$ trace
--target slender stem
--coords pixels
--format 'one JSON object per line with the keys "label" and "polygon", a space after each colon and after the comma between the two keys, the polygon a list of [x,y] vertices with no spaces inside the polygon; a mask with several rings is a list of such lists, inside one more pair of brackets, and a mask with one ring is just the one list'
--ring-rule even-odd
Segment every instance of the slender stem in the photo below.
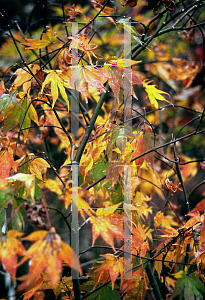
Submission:
{"label": "slender stem", "polygon": [[162,298],[160,290],[155,278],[153,273],[149,262],[148,262],[146,266],[146,272],[150,282],[151,286],[153,289],[154,295],[155,293],[156,300],[163,300],[163,298]]}
{"label": "slender stem", "polygon": [[184,139],[192,136],[196,134],[200,134],[204,132],[205,132],[205,129],[202,130],[197,132],[198,133],[194,132],[191,133],[171,141],[159,146],[153,148],[133,158],[132,158],[130,162],[132,162],[139,158],[159,149],[167,146],[171,144],[175,143]]}
{"label": "slender stem", "polygon": [[98,102],[92,117],[90,121],[89,125],[87,128],[81,143],[78,149],[74,159],[79,165],[80,162],[80,158],[81,160],[82,155],[87,143],[91,133],[94,127],[95,122],[99,114],[101,108],[103,104],[104,103],[108,93],[108,90],[105,90],[107,91],[103,94],[102,94],[100,99],[99,102]]}
{"label": "slender stem", "polygon": [[76,300],[81,300],[82,298],[81,294],[80,283],[79,279],[72,279],[73,284],[73,288],[75,299]]}

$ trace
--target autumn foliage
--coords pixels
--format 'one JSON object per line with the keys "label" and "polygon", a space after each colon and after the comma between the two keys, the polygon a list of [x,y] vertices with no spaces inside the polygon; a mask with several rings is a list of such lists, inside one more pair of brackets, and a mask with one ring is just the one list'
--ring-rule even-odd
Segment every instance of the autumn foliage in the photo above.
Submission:
{"label": "autumn foliage", "polygon": [[[16,299],[116,299],[130,300],[137,299],[202,299],[205,292],[205,168],[204,74],[205,67],[204,0],[190,1],[161,0],[155,5],[149,1],[91,0],[83,5],[77,5],[63,1],[38,1],[30,13],[27,31],[22,30],[18,22],[11,27],[8,14],[1,12],[1,31],[7,34],[0,47],[1,54],[0,59],[0,217],[1,235],[0,240],[1,284],[5,285],[4,279],[10,274],[10,289],[4,286],[0,299],[8,298],[12,286]],[[42,10],[43,17],[40,21],[35,14]]]}

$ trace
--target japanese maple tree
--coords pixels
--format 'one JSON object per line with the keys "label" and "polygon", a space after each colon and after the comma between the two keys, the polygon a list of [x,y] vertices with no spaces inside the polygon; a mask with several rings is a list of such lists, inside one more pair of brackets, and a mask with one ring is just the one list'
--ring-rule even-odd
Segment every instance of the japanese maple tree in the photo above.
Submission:
{"label": "japanese maple tree", "polygon": [[[1,235],[0,242],[1,281],[4,285],[0,299],[12,296],[16,299],[116,299],[130,300],[137,299],[202,299],[205,292],[205,178],[205,138],[205,95],[204,86],[205,54],[204,0],[161,0],[155,3],[143,0],[91,0],[80,5],[64,1],[41,1],[31,6],[26,30],[21,23],[11,21],[8,11],[0,11],[0,28],[6,38],[0,45],[0,216]],[[6,279],[9,275],[10,287],[6,287]]]}

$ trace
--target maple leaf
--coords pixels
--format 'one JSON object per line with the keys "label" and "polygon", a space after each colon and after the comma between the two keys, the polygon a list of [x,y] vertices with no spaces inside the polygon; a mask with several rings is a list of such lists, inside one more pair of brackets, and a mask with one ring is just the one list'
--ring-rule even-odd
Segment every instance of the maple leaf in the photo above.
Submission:
{"label": "maple leaf", "polygon": [[[103,7],[104,0],[103,1],[91,0],[90,1],[91,3],[96,10],[99,11],[103,8],[103,10],[101,12],[102,15],[110,15],[114,10],[115,12],[116,8],[112,8],[107,6]],[[107,19],[117,27],[115,22],[114,21],[111,17],[107,17]]]}
{"label": "maple leaf", "polygon": [[159,105],[157,101],[156,102],[156,98],[158,100],[165,101],[169,103],[170,103],[169,101],[164,98],[161,94],[165,94],[169,95],[169,94],[163,91],[159,90],[155,87],[157,85],[150,85],[148,84],[152,81],[148,81],[147,79],[143,81],[143,87],[144,87],[146,92],[147,92],[149,99],[151,103],[152,104],[153,104],[155,108],[159,108]]}
{"label": "maple leaf", "polygon": [[93,148],[91,143],[89,144],[87,144],[82,156],[81,160],[83,164],[79,167],[79,170],[82,175],[84,180],[85,180],[85,178],[87,174],[91,169],[93,165],[93,160],[92,156]]}
{"label": "maple leaf", "polygon": [[26,251],[21,243],[17,238],[25,234],[15,230],[9,230],[6,234],[2,234],[0,238],[0,259],[4,265],[6,269],[10,274],[15,284],[16,277],[17,263],[18,263],[17,258],[17,254],[21,255],[25,255]]}
{"label": "maple leaf", "polygon": [[133,7],[137,5],[138,0],[121,0],[120,3],[122,6],[130,5],[128,6]]}
{"label": "maple leaf", "polygon": [[12,94],[2,94],[0,97],[0,111],[2,114],[4,119],[4,115],[6,108],[8,108],[11,104],[16,105],[23,109],[21,105],[19,103],[16,97],[15,98],[15,93],[10,93]]}
{"label": "maple leaf", "polygon": [[[181,161],[179,162],[181,162],[180,166],[181,174],[185,182],[188,181],[197,174],[198,170],[198,166],[197,162],[190,163],[186,163],[196,159],[193,157],[194,158],[190,158],[184,155],[181,155],[180,157]],[[185,164],[182,163],[185,162]]]}
{"label": "maple leaf", "polygon": [[[130,89],[130,85],[132,86],[137,85],[142,86],[142,82],[138,76],[136,75],[134,71],[129,68],[126,68],[127,65],[129,67],[135,64],[140,62],[120,58],[120,59],[115,58],[115,59],[110,58],[109,60],[108,58],[108,64],[104,64],[103,70],[105,74],[107,74],[108,79],[108,83],[110,87],[115,95],[118,101],[119,101],[119,96],[120,88],[123,88],[128,90]],[[137,97],[135,93],[133,89],[132,94],[136,99]]]}
{"label": "maple leaf", "polygon": [[107,175],[106,176],[106,182],[112,182],[112,186],[113,188],[116,183],[120,175],[123,179],[124,175],[124,165],[122,165],[122,162],[118,161],[120,162],[115,162],[111,165],[110,166],[106,171],[108,171]]}
{"label": "maple leaf", "polygon": [[[133,159],[139,155],[153,148],[155,142],[157,145],[157,141],[153,139],[155,139],[153,131],[151,127],[146,125],[145,125],[140,133],[137,132],[136,137],[133,141],[133,147],[134,151],[132,157]],[[152,152],[150,153],[145,155],[137,159],[135,159],[135,164],[137,167],[137,169],[139,169],[145,160],[149,166],[153,169],[154,158],[154,154]]]}
{"label": "maple leaf", "polygon": [[0,96],[6,92],[6,88],[5,87],[4,82],[5,81],[1,80],[0,87]]}
{"label": "maple leaf", "polygon": [[132,237],[131,235],[132,243],[132,253],[135,254],[139,254],[144,257],[145,256],[148,249],[149,249],[149,245],[147,239],[146,240],[146,235],[141,225],[138,222],[138,224],[135,228],[133,225],[131,230],[132,234]]}
{"label": "maple leaf", "polygon": [[154,223],[155,229],[159,227],[160,226],[162,221],[163,221],[164,217],[164,216],[163,212],[159,211],[159,213],[158,211],[154,218]]}
{"label": "maple leaf", "polygon": [[114,205],[104,208],[99,208],[98,207],[95,218],[93,215],[90,219],[91,224],[92,222],[92,235],[93,239],[92,243],[94,244],[97,238],[101,235],[102,237],[113,249],[115,252],[114,241],[114,237],[118,240],[123,240],[124,238],[123,225],[123,215],[118,214],[114,214],[114,212],[118,207],[121,203],[117,203],[119,204]]}
{"label": "maple leaf", "polygon": [[[101,278],[101,277],[105,279],[107,276],[108,273],[109,275],[109,277],[108,277],[106,281],[110,279],[108,278],[110,277],[112,284],[112,289],[114,289],[114,285],[116,280],[120,273],[123,278],[124,272],[124,258],[122,257],[119,258],[112,254],[108,254],[110,253],[103,255],[100,255],[107,259],[106,260],[99,268],[95,270],[95,274],[97,279],[97,282],[95,279],[94,288],[98,284]],[[121,285],[123,281],[123,279],[122,277],[121,279]],[[98,275],[96,274],[99,273]],[[105,272],[105,276],[104,274]]]}
{"label": "maple leaf", "polygon": [[198,212],[196,211],[200,212],[204,212],[205,210],[205,199],[202,200],[198,203],[197,204],[194,209],[193,208],[191,212]]}
{"label": "maple leaf", "polygon": [[104,86],[103,85],[107,80],[109,75],[105,72],[103,68],[102,69],[98,69],[93,66],[93,65],[89,66],[85,65],[78,65],[77,67],[75,66],[69,67],[66,69],[68,70],[63,72],[63,73],[69,82],[71,88],[75,85],[76,85],[76,89],[84,96],[86,101],[88,102],[87,97],[88,97],[90,88],[101,92],[105,92],[106,90]]}
{"label": "maple leaf", "polygon": [[147,279],[146,272],[141,269],[143,268],[140,268],[132,274],[133,279],[125,279],[123,283],[123,293],[127,293],[126,294],[123,298],[123,300],[133,300],[131,299],[143,300],[147,287],[147,283],[146,285]]}
{"label": "maple leaf", "polygon": [[78,49],[86,53],[89,59],[91,66],[92,64],[91,54],[90,56],[91,53],[94,57],[97,57],[93,51],[94,50],[98,47],[97,46],[90,43],[90,39],[86,36],[80,36],[74,35],[70,37],[68,37],[72,40],[69,47],[69,51],[73,49]]}
{"label": "maple leaf", "polygon": [[[17,76],[13,84],[15,88],[16,87],[17,88],[23,85],[23,89],[24,93],[29,93],[30,89],[31,89],[31,85],[32,81],[36,82],[34,78],[33,79],[33,75],[29,73],[28,69],[25,66],[24,68],[18,69],[16,70],[15,75],[17,75]],[[28,65],[29,68],[34,75],[36,75],[36,74],[40,69],[39,65],[35,64],[31,65]]]}
{"label": "maple leaf", "polygon": [[29,286],[32,282],[42,271],[46,270],[54,288],[56,287],[60,279],[60,275],[62,271],[62,266],[63,260],[70,268],[72,259],[72,265],[77,271],[82,272],[80,267],[78,258],[75,253],[71,248],[71,247],[61,240],[60,236],[56,232],[54,226],[48,231],[36,231],[21,240],[35,241],[35,243],[28,249],[26,254],[20,263],[21,264],[27,260],[31,258],[29,270],[29,274],[21,277],[24,282],[19,286],[18,290],[22,290]]}
{"label": "maple leaf", "polygon": [[55,193],[60,196],[61,194],[62,196],[62,191],[63,185],[61,181],[57,178],[55,179],[45,179],[43,183],[41,184],[40,182],[40,187],[42,188],[44,187]]}
{"label": "maple leaf", "polygon": [[74,190],[75,190],[75,194],[73,194],[77,196],[76,198],[74,195],[73,200],[85,222],[85,218],[84,213],[85,212],[91,217],[96,214],[95,213],[94,211],[87,202],[88,200],[92,199],[91,202],[93,199],[93,195],[88,191],[81,188],[78,188],[78,190],[74,188],[69,188],[69,186],[67,184],[65,196],[64,198],[65,206],[66,209],[71,203],[71,196]]}
{"label": "maple leaf", "polygon": [[42,273],[41,273],[35,281],[35,286],[21,296],[24,296],[23,300],[28,300],[33,296],[34,296],[37,290],[39,290],[40,286],[41,287],[44,280],[44,277]]}
{"label": "maple leaf", "polygon": [[15,171],[16,170],[15,163],[13,157],[13,151],[9,146],[8,148],[1,151],[0,152],[0,179],[6,179],[10,174],[11,169],[12,167]]}
{"label": "maple leaf", "polygon": [[80,5],[76,6],[74,3],[70,6],[67,6],[65,12],[66,16],[68,17],[68,21],[72,22],[73,21],[75,20],[77,14],[82,14],[86,19],[86,16],[81,12],[82,11],[76,8]]}
{"label": "maple leaf", "polygon": [[30,174],[18,173],[12,176],[7,178],[7,180],[13,181],[17,180],[23,182],[25,182],[26,190],[27,188],[27,193],[26,197],[28,197],[30,195],[33,202],[35,201],[35,196],[34,198],[35,192],[35,176],[34,174]]}
{"label": "maple leaf", "polygon": [[30,153],[29,155],[28,153],[28,157],[30,161],[30,169],[31,173],[37,175],[35,176],[41,180],[43,180],[42,175],[46,173],[46,169],[49,168],[50,168],[50,166],[46,161],[46,160],[40,157],[36,157],[34,154]]}
{"label": "maple leaf", "polygon": [[193,227],[193,229],[198,226],[201,225],[201,224],[203,220],[203,216],[200,216],[199,212],[198,211],[196,212],[192,212],[186,215],[192,217],[181,227],[180,228],[180,229],[184,229]]}
{"label": "maple leaf", "polygon": [[27,168],[27,172],[29,172],[32,174],[36,175],[36,177],[42,181],[43,181],[43,177],[42,176],[46,174],[47,168],[50,168],[50,166],[45,159],[36,156],[32,153],[29,153],[27,156],[25,155],[22,156],[19,160],[15,161],[16,167],[18,168],[25,164],[26,164]]}
{"label": "maple leaf", "polygon": [[55,35],[51,29],[47,29],[49,30],[45,33],[43,33],[41,39],[31,39],[25,38],[26,42],[22,43],[21,44],[27,47],[26,50],[31,49],[40,49],[44,48],[48,46],[54,41],[56,40],[57,35]]}
{"label": "maple leaf", "polygon": [[[135,194],[135,191],[136,189],[134,180],[132,180],[132,184],[133,198],[133,204],[131,207],[131,208],[133,211],[137,210],[137,214],[140,218],[141,217],[144,221],[146,216],[147,219],[149,213],[152,213],[152,208],[149,206],[148,206],[147,202],[151,200],[151,197],[149,197],[143,194],[144,193],[136,192]],[[125,207],[125,202],[124,205]],[[126,207],[125,208],[126,210]]]}
{"label": "maple leaf", "polygon": [[196,278],[194,273],[188,274],[187,275],[187,271],[182,271],[179,279],[177,280],[173,293],[169,299],[170,300],[174,299],[177,296],[183,293],[184,295],[184,299],[187,300],[195,299],[195,296],[199,298],[201,300],[203,299],[202,296],[205,292],[205,288],[203,284],[200,280],[201,279]]}
{"label": "maple leaf", "polygon": [[[34,297],[33,300],[42,300],[45,298],[43,297],[42,299],[37,297],[37,293],[44,292],[49,289],[50,291],[52,288],[56,298],[57,300],[57,298],[61,292],[63,292],[67,294],[69,292],[74,293],[72,292],[73,288],[72,281],[72,277],[63,277],[58,283],[54,289],[51,281],[49,278],[47,273],[43,272],[44,273],[40,273],[32,284],[31,283],[32,288],[28,287],[28,291],[21,296],[25,295],[24,296],[23,300],[27,300],[31,298],[33,296],[36,296],[36,298]],[[23,275],[21,278],[23,277],[24,279]]]}
{"label": "maple leaf", "polygon": [[[3,132],[5,133],[10,130],[14,129],[18,124],[22,124],[21,129],[23,132],[24,137],[24,141],[25,143],[28,134],[30,125],[32,120],[38,125],[39,125],[37,113],[32,104],[30,104],[29,108],[25,116],[25,110],[27,109],[28,105],[28,98],[26,94],[22,92],[23,93],[19,93],[18,98],[17,98],[20,105],[20,106],[15,105],[11,104],[5,111],[5,120],[3,126]],[[22,123],[23,119],[25,121]]]}
{"label": "maple leaf", "polygon": [[52,108],[53,108],[58,97],[59,92],[58,91],[58,87],[60,91],[63,98],[67,103],[68,107],[68,111],[69,109],[69,103],[68,99],[64,86],[66,87],[70,87],[68,80],[68,78],[63,75],[61,70],[47,70],[44,72],[48,73],[48,74],[45,80],[42,85],[41,92],[42,93],[47,84],[51,84],[51,94],[53,98]]}

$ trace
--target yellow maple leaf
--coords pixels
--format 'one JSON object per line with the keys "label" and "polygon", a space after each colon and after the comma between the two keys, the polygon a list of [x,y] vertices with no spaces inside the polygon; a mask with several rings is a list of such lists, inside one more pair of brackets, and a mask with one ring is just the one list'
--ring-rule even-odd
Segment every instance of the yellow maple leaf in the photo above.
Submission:
{"label": "yellow maple leaf", "polygon": [[58,70],[48,70],[44,72],[48,73],[48,74],[45,80],[42,85],[41,94],[47,84],[51,84],[51,93],[53,98],[53,102],[52,107],[53,108],[56,101],[58,97],[59,92],[58,91],[58,87],[64,100],[67,102],[68,106],[68,111],[69,109],[69,103],[68,98],[66,93],[65,88],[66,87],[70,88],[70,85],[68,79],[65,75],[62,74],[62,71]]}
{"label": "yellow maple leaf", "polygon": [[[85,211],[91,218],[95,213],[93,209],[92,209],[88,203],[88,202],[92,202],[94,200],[94,196],[88,191],[81,188],[73,188],[69,188],[69,186],[67,183],[65,196],[64,198],[65,208],[66,208],[71,204],[72,200],[73,200],[75,204],[78,208],[78,210],[85,221],[86,220],[84,214]],[[73,197],[70,196],[73,194]]]}
{"label": "yellow maple leaf", "polygon": [[158,211],[154,218],[154,223],[155,229],[159,227],[161,224],[164,218],[164,215],[162,211]]}
{"label": "yellow maple leaf", "polygon": [[[27,68],[25,67],[26,68],[21,68],[16,70],[15,75],[17,75],[17,77],[14,82],[13,85],[18,88],[19,87],[22,85],[23,85],[23,89],[24,93],[28,93],[30,91],[31,87],[31,81],[33,80],[35,81],[32,74],[29,73]],[[29,68],[34,75],[40,70],[40,69],[39,65],[35,64],[31,65],[28,65]]]}
{"label": "yellow maple leaf", "polygon": [[50,168],[50,166],[46,161],[45,159],[38,157],[36,157],[33,153],[29,153],[28,156],[30,160],[30,169],[31,173],[37,175],[35,176],[41,180],[43,180],[42,174],[45,174],[47,168]]}
{"label": "yellow maple leaf", "polygon": [[85,180],[87,173],[92,169],[93,165],[93,161],[92,154],[93,148],[91,144],[88,144],[85,149],[84,151],[81,159],[82,163],[79,168],[80,172],[82,175],[84,180]]}
{"label": "yellow maple leaf", "polygon": [[169,95],[169,94],[163,91],[159,90],[155,87],[157,85],[150,85],[148,84],[152,81],[148,81],[147,79],[143,81],[143,87],[144,87],[146,92],[147,92],[149,99],[151,103],[152,104],[153,104],[155,108],[158,108],[159,106],[157,101],[155,100],[158,99],[156,100],[167,101],[169,104],[170,102],[164,98],[161,94],[165,94]]}
{"label": "yellow maple leaf", "polygon": [[46,33],[43,33],[41,39],[29,39],[25,38],[26,42],[27,43],[20,43],[23,45],[27,47],[27,48],[24,49],[41,49],[46,47],[52,43],[56,38],[56,36],[50,28]]}
{"label": "yellow maple leaf", "polygon": [[[101,255],[107,260],[96,270],[95,271],[95,276],[98,272],[100,276],[96,276],[98,280],[98,282],[95,282],[94,289],[99,282],[101,278],[104,279],[107,277],[108,273],[111,280],[112,284],[112,289],[114,289],[114,285],[117,278],[121,273],[121,284],[122,286],[124,271],[124,258],[122,257],[119,258],[114,255],[110,253],[106,253],[108,254]],[[103,283],[107,281],[105,280],[103,280]]]}

